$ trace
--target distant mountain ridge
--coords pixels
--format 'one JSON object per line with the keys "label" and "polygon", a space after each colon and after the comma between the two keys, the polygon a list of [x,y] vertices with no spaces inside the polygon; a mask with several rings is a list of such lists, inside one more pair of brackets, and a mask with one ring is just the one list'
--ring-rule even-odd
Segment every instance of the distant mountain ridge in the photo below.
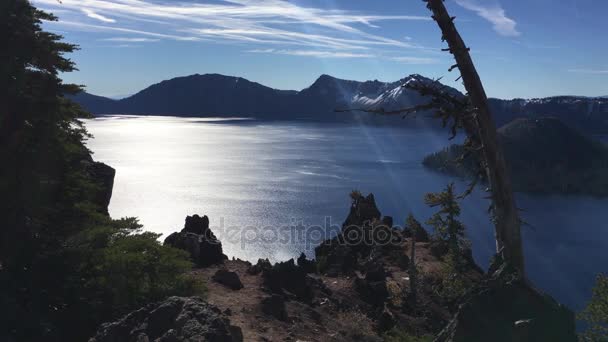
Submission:
{"label": "distant mountain ridge", "polygon": [[[335,112],[339,109],[379,109],[392,110],[422,104],[429,101],[416,92],[403,86],[412,82],[432,83],[436,81],[417,74],[410,75],[394,82],[368,81],[363,82],[339,79],[328,75],[322,75],[310,86],[300,91],[274,89],[243,78],[216,74],[194,75],[172,78],[153,85],[131,96],[118,100],[97,96],[83,92],[71,98],[95,115],[110,114],[169,115],[173,116],[218,117],[238,116],[277,120],[352,121],[389,121],[386,117],[359,112]],[[598,97],[560,96],[536,99],[515,99],[511,100],[489,99],[497,126],[501,126],[516,118],[525,117],[537,118],[549,116],[556,117],[570,126],[593,133],[608,133],[608,98]],[[456,89],[446,87],[451,91],[460,94]]]}
{"label": "distant mountain ridge", "polygon": [[328,75],[321,75],[311,86],[300,91],[278,90],[238,77],[211,74],[195,75],[180,77],[160,82],[124,99],[115,100],[90,94],[83,92],[71,98],[93,114],[123,114],[215,117],[240,116],[279,120],[351,121],[355,120],[386,120],[387,118],[364,113],[336,112],[337,109],[381,109],[390,110],[425,103],[424,98],[414,91],[401,86],[411,82],[436,82],[428,78],[418,75],[411,75],[395,82],[366,81],[362,82],[338,79]]}
{"label": "distant mountain ridge", "polygon": [[543,98],[503,100],[497,99],[490,99],[490,104],[492,112],[496,119],[497,126],[501,126],[517,118],[532,118],[553,117],[558,119],[569,126],[585,132],[599,134],[604,134],[608,133],[608,98],[604,97],[560,96]]}

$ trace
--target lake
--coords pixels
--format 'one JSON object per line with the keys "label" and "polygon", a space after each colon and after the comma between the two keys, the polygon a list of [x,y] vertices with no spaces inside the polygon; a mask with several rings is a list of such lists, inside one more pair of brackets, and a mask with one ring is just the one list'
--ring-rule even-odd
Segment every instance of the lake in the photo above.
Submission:
{"label": "lake", "polygon": [[[448,132],[416,129],[339,124],[291,122],[260,122],[252,120],[122,116],[107,116],[85,121],[94,138],[87,142],[96,160],[109,164],[117,170],[113,195],[109,210],[112,217],[137,216],[147,230],[165,235],[181,229],[187,214],[209,215],[213,231],[221,239],[226,255],[255,262],[259,257],[281,262],[304,251],[310,256],[326,232],[338,229],[348,213],[351,191],[356,188],[365,194],[372,192],[383,215],[391,215],[399,226],[411,211],[420,221],[425,221],[433,212],[423,202],[424,193],[441,191],[449,182],[455,182],[458,192],[464,191],[467,183],[425,169],[420,163],[423,157],[448,145]],[[608,271],[608,228],[608,200],[581,196],[533,196],[518,193],[517,202],[528,225],[522,228],[528,277],[539,287],[575,310],[579,310],[589,298],[596,273]],[[485,269],[494,250],[493,228],[487,215],[488,202],[479,188],[462,202],[462,216],[477,262]]]}

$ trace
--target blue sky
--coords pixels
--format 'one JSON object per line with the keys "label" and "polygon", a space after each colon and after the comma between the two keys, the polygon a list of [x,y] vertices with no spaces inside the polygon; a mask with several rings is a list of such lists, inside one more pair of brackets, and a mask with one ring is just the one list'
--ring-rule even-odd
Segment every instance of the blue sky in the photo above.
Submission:
{"label": "blue sky", "polygon": [[[308,86],[322,73],[345,79],[394,81],[415,72],[433,78],[444,76],[444,83],[463,89],[455,80],[460,74],[446,71],[452,63],[450,54],[441,51],[440,33],[423,2],[418,0],[299,0],[295,1],[265,0],[188,1],[170,0],[32,0],[36,6],[53,12],[60,18],[59,22],[46,24],[47,29],[64,35],[66,40],[80,45],[81,50],[71,56],[81,70],[64,76],[64,80],[85,85],[90,93],[114,97],[131,94],[161,80],[197,73],[219,73],[243,77],[274,88],[299,90]],[[606,38],[608,31],[608,0],[445,0],[472,54],[489,96],[505,98],[562,95],[608,96],[608,46]]]}

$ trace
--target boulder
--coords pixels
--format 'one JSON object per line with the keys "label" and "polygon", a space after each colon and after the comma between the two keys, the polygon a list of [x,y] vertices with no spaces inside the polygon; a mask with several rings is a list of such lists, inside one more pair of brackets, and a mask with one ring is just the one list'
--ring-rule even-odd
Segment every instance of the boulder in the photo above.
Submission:
{"label": "boulder", "polygon": [[237,273],[235,272],[224,269],[220,269],[213,275],[212,280],[213,280],[233,290],[239,290],[244,287]]}
{"label": "boulder", "polygon": [[537,341],[572,342],[577,341],[574,315],[571,311],[548,296],[531,287],[526,281],[508,272],[503,266],[473,296],[459,307],[458,311],[452,320],[441,332],[434,341],[440,342],[477,341],[523,341]]}
{"label": "boulder", "polygon": [[200,267],[206,267],[215,264],[221,263],[228,258],[223,253],[221,242],[217,239],[209,227],[209,219],[205,216],[201,217],[197,215],[186,217],[184,229],[180,232],[171,234],[165,240],[163,244],[188,251],[193,261]]}
{"label": "boulder", "polygon": [[282,321],[287,321],[288,317],[286,309],[285,304],[284,298],[280,295],[276,294],[271,295],[266,297],[261,300],[261,308],[264,313]]}
{"label": "boulder", "polygon": [[221,310],[197,297],[171,297],[161,302],[151,304],[129,314],[114,322],[102,324],[89,342],[151,341],[208,341],[229,342],[244,341],[241,329],[230,324],[230,320],[223,315]]}

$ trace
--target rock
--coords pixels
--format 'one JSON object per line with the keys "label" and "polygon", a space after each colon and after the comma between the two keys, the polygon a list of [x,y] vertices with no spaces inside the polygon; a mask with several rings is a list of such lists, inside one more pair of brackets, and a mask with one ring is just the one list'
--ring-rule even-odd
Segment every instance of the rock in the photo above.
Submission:
{"label": "rock", "polygon": [[386,277],[388,275],[382,264],[376,263],[367,264],[367,271],[364,276],[358,275],[355,279],[355,287],[362,299],[371,304],[376,305],[381,305],[389,298],[389,290],[388,290]]}
{"label": "rock", "polygon": [[267,259],[262,259],[260,258],[256,264],[251,266],[247,269],[247,273],[251,275],[255,275],[259,274],[265,270],[272,268],[272,266],[269,260]]}
{"label": "rock", "polygon": [[309,302],[312,300],[313,294],[312,290],[307,279],[307,272],[302,268],[296,265],[293,259],[287,260],[289,261],[277,263],[268,269],[264,270],[263,275],[264,281],[264,285],[274,293],[281,293],[285,290],[296,296],[298,300]]}
{"label": "rock", "polygon": [[494,277],[460,307],[453,319],[448,325],[437,337],[435,341],[440,342],[449,341],[453,342],[462,341],[556,341],[577,341],[574,315],[570,310],[556,302],[550,297],[529,286],[526,282],[514,275],[504,271],[503,267],[496,272]]}
{"label": "rock", "polygon": [[369,194],[366,198],[361,195],[360,194],[357,198],[353,198],[353,202],[348,216],[343,224],[343,228],[350,226],[360,226],[369,225],[375,221],[380,219],[381,214],[376,205],[375,200],[373,194]]}
{"label": "rock", "polygon": [[384,216],[381,221],[383,226],[387,227],[388,228],[392,228],[393,226],[393,218],[390,216]]}
{"label": "rock", "polygon": [[112,167],[100,162],[94,162],[89,156],[89,159],[85,161],[86,165],[86,170],[94,181],[99,187],[93,191],[93,203],[97,205],[101,212],[108,214],[108,207],[112,196],[114,180],[116,171]]}
{"label": "rock", "polygon": [[181,232],[171,234],[165,240],[163,244],[188,251],[193,261],[200,267],[205,267],[222,262],[228,258],[223,254],[221,242],[215,236],[209,227],[209,221],[206,215],[202,217],[196,215],[187,217],[184,228]]}
{"label": "rock", "polygon": [[394,315],[385,305],[381,314],[378,320],[378,329],[381,331],[387,331],[391,329],[396,325],[397,321]]}
{"label": "rock", "polygon": [[187,216],[183,230],[183,231],[192,233],[200,235],[205,234],[209,229],[209,220],[207,216],[200,217],[200,216],[196,214],[192,216]]}
{"label": "rock", "polygon": [[[418,228],[420,229],[416,229],[416,242],[428,242],[430,241],[430,237],[427,231],[422,227]],[[412,232],[409,228],[405,227],[403,231],[403,235],[408,238],[412,237]]]}
{"label": "rock", "polygon": [[301,253],[297,260],[297,265],[304,270],[304,272],[308,273],[312,273],[316,272],[316,264],[314,260],[308,260],[305,254]]}
{"label": "rock", "polygon": [[212,280],[213,280],[233,290],[239,290],[244,287],[237,273],[235,272],[224,269],[220,269],[213,275]]}
{"label": "rock", "polygon": [[356,264],[356,254],[343,240],[340,236],[338,236],[323,242],[315,248],[315,258],[319,266],[319,271],[333,277],[343,274],[348,274],[352,273]]}
{"label": "rock", "polygon": [[445,241],[441,240],[431,240],[429,244],[429,249],[432,255],[436,257],[437,258],[441,258],[448,253],[448,245]]}
{"label": "rock", "polygon": [[282,321],[287,321],[288,317],[286,309],[285,304],[284,298],[280,295],[276,294],[272,294],[271,296],[266,297],[261,300],[261,304],[262,310],[265,314],[270,315]]}
{"label": "rock", "polygon": [[102,324],[94,336],[88,342],[151,341],[209,341],[230,342],[243,341],[242,329],[231,325],[229,320],[221,312],[218,308],[205,302],[200,297],[171,297],[161,302],[148,305],[123,317],[115,322]]}

